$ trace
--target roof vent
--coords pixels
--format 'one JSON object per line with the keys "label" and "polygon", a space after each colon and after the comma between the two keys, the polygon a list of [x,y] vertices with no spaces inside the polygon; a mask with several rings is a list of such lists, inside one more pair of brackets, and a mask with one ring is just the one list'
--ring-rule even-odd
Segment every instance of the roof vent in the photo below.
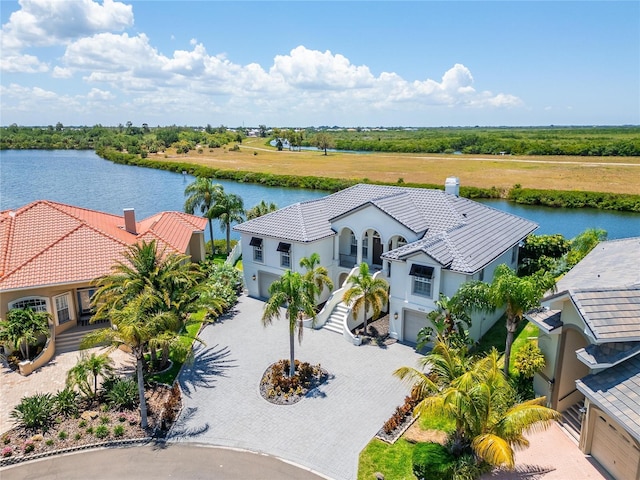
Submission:
{"label": "roof vent", "polygon": [[459,196],[460,188],[460,181],[458,177],[448,177],[445,182],[445,193],[451,194],[457,196]]}
{"label": "roof vent", "polygon": [[135,212],[134,208],[125,208],[124,211],[125,230],[132,234],[137,235],[136,227]]}

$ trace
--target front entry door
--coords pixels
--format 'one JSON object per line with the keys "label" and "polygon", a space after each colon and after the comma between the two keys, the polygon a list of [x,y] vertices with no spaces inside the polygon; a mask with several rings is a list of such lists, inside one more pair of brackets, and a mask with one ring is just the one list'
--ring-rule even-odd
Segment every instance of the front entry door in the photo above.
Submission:
{"label": "front entry door", "polygon": [[383,250],[383,246],[381,242],[381,240],[379,236],[374,236],[373,239],[373,254],[372,263],[375,265],[382,265],[381,254],[382,256]]}

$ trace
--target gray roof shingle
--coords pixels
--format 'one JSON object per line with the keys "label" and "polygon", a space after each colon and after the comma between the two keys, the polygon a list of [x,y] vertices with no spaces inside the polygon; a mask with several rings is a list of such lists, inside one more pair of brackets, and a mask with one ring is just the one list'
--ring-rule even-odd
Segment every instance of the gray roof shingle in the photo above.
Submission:
{"label": "gray roof shingle", "polygon": [[467,199],[454,196],[439,190],[360,184],[322,198],[295,204],[259,218],[234,226],[235,230],[244,233],[301,242],[311,242],[334,235],[330,221],[368,204],[373,205],[418,235],[424,235],[423,239],[385,254],[384,258],[401,260],[407,256],[421,251],[431,256],[447,268],[466,273],[475,273],[517,243],[538,227],[535,223]]}
{"label": "gray roof shingle", "polygon": [[616,419],[634,438],[640,441],[640,356],[636,356],[615,366],[596,374],[592,374],[576,381],[577,388],[594,403]]}
{"label": "gray roof shingle", "polygon": [[640,341],[640,287],[631,287],[620,289],[578,289],[569,291],[572,300],[583,319],[593,338],[598,342],[610,342],[619,340],[632,341]]}

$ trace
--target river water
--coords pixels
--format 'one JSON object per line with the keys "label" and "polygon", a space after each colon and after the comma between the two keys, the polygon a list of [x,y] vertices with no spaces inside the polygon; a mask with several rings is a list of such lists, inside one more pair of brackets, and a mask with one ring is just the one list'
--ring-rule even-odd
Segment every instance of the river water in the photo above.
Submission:
{"label": "river water", "polygon": [[[46,199],[121,215],[124,208],[134,208],[139,220],[164,210],[183,210],[185,187],[195,179],[191,176],[160,170],[115,164],[100,158],[92,151],[58,150],[51,151],[35,150],[0,150],[0,210],[15,209],[35,200]],[[589,209],[561,209],[518,205],[505,201],[482,201],[495,208],[527,218],[539,224],[538,234],[562,233],[566,238],[571,238],[588,228],[601,228],[607,231],[609,239],[640,236],[640,214]],[[325,192],[310,190],[273,187],[231,181],[217,180],[224,188],[226,192],[235,193],[241,196],[247,209],[263,200],[274,203],[279,207],[324,196]],[[216,238],[223,238],[223,233],[218,227],[214,233]]]}

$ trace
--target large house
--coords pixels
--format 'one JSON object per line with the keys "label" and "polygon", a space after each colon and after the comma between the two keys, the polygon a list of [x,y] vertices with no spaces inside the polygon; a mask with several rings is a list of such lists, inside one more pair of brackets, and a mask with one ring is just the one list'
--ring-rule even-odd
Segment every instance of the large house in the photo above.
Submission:
{"label": "large house", "polygon": [[551,407],[565,413],[567,429],[573,429],[581,450],[591,455],[617,479],[640,479],[640,237],[602,242],[558,282],[556,292],[542,300],[542,307],[526,317],[540,327],[538,343],[546,358],[546,368],[534,378],[534,387],[538,395],[546,395]]}
{"label": "large house", "polygon": [[[245,286],[252,297],[267,298],[270,284],[287,269],[300,270],[299,261],[315,252],[320,255],[321,263],[327,268],[337,291],[325,292],[321,300],[327,301],[315,324],[340,332],[349,340],[359,343],[350,331],[363,319],[354,320],[341,300],[345,281],[354,268],[363,262],[390,284],[389,301],[390,335],[404,342],[415,343],[420,329],[427,325],[426,314],[435,309],[440,293],[451,297],[463,283],[473,279],[490,281],[497,266],[503,263],[516,268],[519,243],[538,227],[535,223],[459,196],[459,183],[457,177],[448,178],[446,191],[403,187],[360,184],[319,199],[298,203],[233,227],[241,234]],[[470,333],[474,339],[479,339],[493,324],[501,313],[475,317]]]}
{"label": "large house", "polygon": [[123,259],[122,254],[128,247],[138,242],[156,240],[159,249],[189,255],[193,261],[204,260],[204,231],[207,219],[179,212],[161,212],[137,223],[133,209],[125,209],[122,216],[114,215],[55,202],[43,200],[31,203],[18,209],[0,212],[0,318],[5,318],[8,309],[28,307],[51,314],[53,334],[38,362],[24,366],[23,373],[28,373],[48,361],[54,354],[56,336],[88,320],[91,314],[90,300],[94,290],[93,280],[110,272],[115,262]]}

